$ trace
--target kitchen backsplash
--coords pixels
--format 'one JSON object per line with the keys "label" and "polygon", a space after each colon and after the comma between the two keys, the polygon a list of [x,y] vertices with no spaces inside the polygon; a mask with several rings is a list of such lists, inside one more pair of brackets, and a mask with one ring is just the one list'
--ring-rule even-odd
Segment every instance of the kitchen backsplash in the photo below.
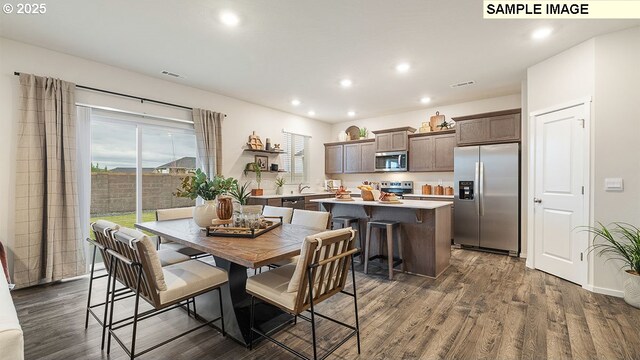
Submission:
{"label": "kitchen backsplash", "polygon": [[452,172],[415,173],[405,172],[398,172],[396,173],[383,173],[361,174],[337,174],[331,177],[333,179],[337,179],[342,180],[342,185],[345,186],[351,190],[353,190],[365,180],[372,181],[414,181],[414,193],[420,193],[422,185],[426,184],[448,186],[453,186],[453,181],[454,173]]}

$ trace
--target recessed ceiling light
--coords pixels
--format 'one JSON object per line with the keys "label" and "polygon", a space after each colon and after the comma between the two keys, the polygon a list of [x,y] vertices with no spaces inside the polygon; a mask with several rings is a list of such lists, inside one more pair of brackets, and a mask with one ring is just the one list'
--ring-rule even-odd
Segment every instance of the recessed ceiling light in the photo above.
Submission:
{"label": "recessed ceiling light", "polygon": [[354,117],[356,114],[356,112],[354,111],[348,111],[347,115],[350,117]]}
{"label": "recessed ceiling light", "polygon": [[291,105],[296,106],[300,105],[301,103],[302,102],[298,99],[294,99],[291,101]]}
{"label": "recessed ceiling light", "polygon": [[432,100],[431,99],[430,97],[422,97],[420,100],[421,103],[424,104],[428,103]]}
{"label": "recessed ceiling light", "polygon": [[239,24],[240,20],[238,16],[233,12],[227,10],[220,12],[220,21],[225,25],[231,27],[237,26]]}
{"label": "recessed ceiling light", "polygon": [[552,28],[546,27],[545,28],[541,28],[534,31],[531,35],[532,39],[539,40],[546,38],[551,35],[552,31],[553,31]]}
{"label": "recessed ceiling light", "polygon": [[351,87],[352,85],[352,80],[345,78],[340,81],[340,85],[345,88]]}
{"label": "recessed ceiling light", "polygon": [[309,112],[308,110],[308,115],[310,116],[314,116],[316,115],[315,111],[311,110]]}
{"label": "recessed ceiling light", "polygon": [[396,67],[397,72],[402,73],[407,73],[410,68],[411,67],[409,63],[399,63]]}

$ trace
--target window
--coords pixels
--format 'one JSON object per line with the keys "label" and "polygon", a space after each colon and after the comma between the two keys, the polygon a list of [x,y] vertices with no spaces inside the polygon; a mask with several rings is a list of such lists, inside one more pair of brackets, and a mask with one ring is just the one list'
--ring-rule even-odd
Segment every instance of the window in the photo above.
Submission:
{"label": "window", "polygon": [[184,198],[177,198],[173,195],[186,173],[196,167],[196,143],[193,125],[139,116],[94,109],[91,114],[91,192],[90,213],[91,221],[102,219],[109,220],[123,226],[133,228],[136,222],[155,220],[155,210],[165,208],[195,206],[195,200]]}
{"label": "window", "polygon": [[284,169],[289,175],[288,183],[307,183],[309,178],[308,176],[309,162],[309,141],[310,137],[302,135],[287,132],[283,132],[284,136],[283,146],[284,152],[282,156]]}

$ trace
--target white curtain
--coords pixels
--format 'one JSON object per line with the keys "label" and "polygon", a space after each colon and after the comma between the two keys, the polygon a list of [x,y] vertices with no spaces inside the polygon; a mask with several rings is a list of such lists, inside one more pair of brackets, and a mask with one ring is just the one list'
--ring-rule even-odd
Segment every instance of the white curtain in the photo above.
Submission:
{"label": "white curtain", "polygon": [[[76,137],[77,141],[76,162],[76,170],[78,182],[79,214],[80,223],[84,226],[80,227],[82,239],[86,239],[89,235],[90,208],[91,198],[91,120],[92,108],[83,106],[77,106]],[[87,242],[83,242],[86,251],[88,249]],[[88,251],[85,252],[88,259]]]}
{"label": "white curtain", "polygon": [[222,171],[222,150],[221,129],[222,121],[224,114],[202,109],[193,108],[193,119],[197,145],[198,166],[210,177],[217,175],[221,175]]}

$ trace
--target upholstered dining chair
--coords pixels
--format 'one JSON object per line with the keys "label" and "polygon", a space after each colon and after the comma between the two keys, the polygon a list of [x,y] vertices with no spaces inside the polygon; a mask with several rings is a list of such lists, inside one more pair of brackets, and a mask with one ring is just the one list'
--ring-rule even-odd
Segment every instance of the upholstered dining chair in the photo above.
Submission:
{"label": "upholstered dining chair", "polygon": [[[220,330],[225,337],[221,290],[221,286],[228,282],[228,276],[226,271],[198,260],[190,260],[168,266],[162,267],[155,245],[148,236],[137,230],[122,228],[111,233],[115,244],[115,249],[107,249],[107,253],[111,255],[113,272],[118,280],[135,293],[133,316],[113,322],[114,306],[110,306],[108,338],[107,343],[107,354],[109,354],[112,337],[118,342],[131,359],[144,354],[180,337],[188,334],[202,327],[212,325],[215,321],[220,321]],[[200,325],[141,351],[136,351],[136,338],[139,322],[164,312],[193,303],[193,318],[202,319],[196,314],[195,297],[213,290],[217,290],[220,303],[220,316],[214,319],[205,321]],[[116,330],[132,325],[131,345],[129,349],[116,334]],[[139,313],[140,299],[146,301],[153,309]],[[114,298],[115,281],[112,281],[111,302]],[[192,315],[187,311],[188,316]]]}
{"label": "upholstered dining chair", "polygon": [[282,223],[290,224],[292,219],[293,213],[294,208],[276,207],[267,205],[263,207],[262,214],[268,217],[282,217]]}
{"label": "upholstered dining chair", "polygon": [[[86,239],[93,247],[86,312],[85,319],[85,330],[88,326],[89,314],[96,319],[102,329],[101,349],[104,349],[104,343],[106,328],[108,327],[107,318],[109,304],[110,290],[109,285],[112,281],[111,264],[111,256],[106,249],[115,249],[115,245],[111,232],[120,230],[120,226],[112,222],[104,220],[99,220],[91,224],[91,228],[94,235],[95,240],[90,238]],[[188,256],[181,254],[169,249],[164,249],[157,252],[162,266],[166,266],[185,261],[190,260]],[[107,277],[105,301],[100,303],[92,304],[92,293],[94,285],[94,280]],[[122,287],[114,290],[114,301],[122,300],[133,296],[128,287]],[[99,250],[103,260],[104,268],[105,272],[98,275],[95,269],[97,250]],[[100,319],[94,308],[104,306],[102,319]]]}
{"label": "upholstered dining chair", "polygon": [[[353,254],[359,250],[354,247],[354,231],[350,228],[327,231],[306,237],[302,245],[300,258],[297,264],[290,264],[250,277],[246,284],[246,291],[251,295],[250,318],[250,349],[252,348],[254,333],[264,337],[299,357],[307,359],[310,358],[273,338],[270,333],[265,333],[254,327],[254,308],[256,299],[273,305],[292,315],[295,320],[299,317],[311,322],[311,335],[313,347],[313,359],[317,359],[316,332],[316,316],[328,320],[352,330],[345,338],[330,348],[326,354],[319,358],[323,359],[355,335],[357,339],[357,349],[360,354],[360,338],[356,288],[355,273],[351,270],[352,294],[344,290],[349,271],[353,260]],[[355,326],[350,325],[317,312],[317,305],[339,293],[345,294],[353,298],[355,317]],[[306,311],[310,312],[310,317],[301,314]]]}
{"label": "upholstered dining chair", "polygon": [[316,229],[321,230],[327,229],[329,225],[330,214],[329,212],[295,209],[292,217],[291,224],[295,225],[299,225],[309,227]]}
{"label": "upholstered dining chair", "polygon": [[[172,242],[161,237],[155,237],[157,249],[164,248],[170,249],[193,258],[198,258],[208,256],[206,253],[178,243]],[[184,219],[192,218],[194,207],[184,207],[182,208],[176,208],[160,209],[156,210],[156,221],[162,221]]]}

